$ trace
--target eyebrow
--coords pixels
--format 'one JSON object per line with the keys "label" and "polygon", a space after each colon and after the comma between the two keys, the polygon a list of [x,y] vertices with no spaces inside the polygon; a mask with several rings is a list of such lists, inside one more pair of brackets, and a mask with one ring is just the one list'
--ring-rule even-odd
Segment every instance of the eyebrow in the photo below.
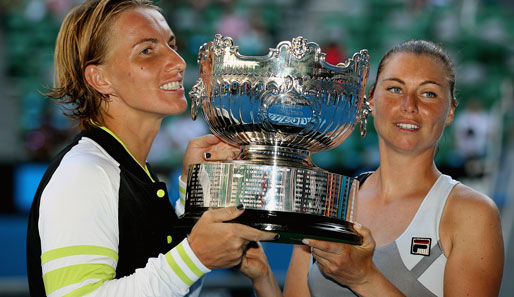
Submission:
{"label": "eyebrow", "polygon": [[134,44],[133,44],[132,48],[136,47],[137,45],[147,42],[156,43],[159,41],[155,38],[144,38],[140,40]]}
{"label": "eyebrow", "polygon": [[[155,38],[144,38],[135,43],[132,47],[133,48],[140,44],[147,42],[156,43],[158,43],[158,40]],[[175,40],[175,36],[173,35],[171,35],[170,40],[169,38],[168,43],[173,41]]]}
{"label": "eyebrow", "polygon": [[420,84],[423,85],[430,84],[434,84],[441,87],[441,84],[435,81],[427,80],[429,81],[425,81],[422,83]]}
{"label": "eyebrow", "polygon": [[[395,81],[401,84],[405,84],[406,83],[402,80],[398,78],[392,77],[394,78],[386,78],[382,81]],[[435,81],[429,80],[425,81],[423,81],[420,85],[434,84],[441,87],[441,84]]]}
{"label": "eyebrow", "polygon": [[382,80],[385,81],[395,81],[402,84],[404,84],[406,83],[402,80],[398,78],[394,78],[394,77],[392,78],[386,78]]}

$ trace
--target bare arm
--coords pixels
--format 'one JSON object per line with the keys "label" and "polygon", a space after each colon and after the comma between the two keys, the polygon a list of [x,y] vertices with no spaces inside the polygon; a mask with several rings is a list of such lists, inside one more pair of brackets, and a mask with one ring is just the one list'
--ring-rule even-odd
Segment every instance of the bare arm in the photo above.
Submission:
{"label": "bare arm", "polygon": [[449,241],[443,248],[448,259],[446,265],[444,277],[444,295],[449,297],[456,296],[498,296],[502,277],[504,261],[504,248],[499,213],[493,201],[489,198],[463,185],[457,185],[453,199],[448,200],[447,211],[444,215],[441,227],[441,234],[447,234]]}
{"label": "bare arm", "polygon": [[311,297],[310,292],[308,285],[308,278],[309,262],[311,258],[310,250],[310,246],[299,245],[295,245],[293,251],[290,263],[287,274],[284,290],[284,296],[289,297]]}

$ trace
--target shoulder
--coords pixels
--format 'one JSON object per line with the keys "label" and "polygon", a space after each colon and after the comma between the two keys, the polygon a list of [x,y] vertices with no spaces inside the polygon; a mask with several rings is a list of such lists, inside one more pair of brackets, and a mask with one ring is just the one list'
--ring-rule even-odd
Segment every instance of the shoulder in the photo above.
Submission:
{"label": "shoulder", "polygon": [[80,140],[78,144],[73,147],[64,157],[62,162],[69,165],[85,167],[85,168],[92,167],[92,168],[100,166],[105,167],[118,167],[119,163],[112,157],[106,152],[106,150],[97,143],[91,139],[85,137]]}
{"label": "shoulder", "polygon": [[114,199],[105,199],[106,196],[115,198],[119,184],[119,164],[112,158],[97,144],[91,140],[85,138],[66,153],[53,173],[49,181],[43,191],[41,201],[41,207],[60,205],[73,208],[90,207],[98,203],[103,204]]}
{"label": "shoulder", "polygon": [[498,217],[499,213],[498,209],[494,201],[490,197],[463,184],[460,183],[455,186],[450,194],[448,201],[448,210],[455,216],[461,219],[471,218],[476,219],[488,217]]}
{"label": "shoulder", "polygon": [[62,179],[72,183],[74,179],[79,179],[83,182],[89,181],[93,182],[117,175],[119,171],[119,163],[106,152],[99,144],[88,138],[83,138],[64,155],[53,175],[52,179],[62,181]]}
{"label": "shoulder", "polygon": [[451,243],[449,251],[459,243],[464,243],[471,244],[478,241],[498,242],[501,238],[501,222],[498,208],[495,203],[490,197],[463,184],[457,184],[451,192],[446,205],[441,223],[441,235],[446,235]]}

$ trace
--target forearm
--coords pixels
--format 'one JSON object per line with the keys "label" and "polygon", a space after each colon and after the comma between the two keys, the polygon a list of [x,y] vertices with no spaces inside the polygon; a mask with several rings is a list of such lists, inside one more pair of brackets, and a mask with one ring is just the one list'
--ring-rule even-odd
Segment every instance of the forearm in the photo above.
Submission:
{"label": "forearm", "polygon": [[116,264],[94,264],[107,262],[102,255],[89,256],[81,255],[60,258],[48,257],[49,261],[43,264],[43,275],[46,291],[53,296],[63,296],[69,294],[73,296],[121,296],[125,297],[148,296],[183,296],[191,290],[198,289],[197,281],[210,270],[201,264],[187,244],[187,240],[185,240],[166,254],[161,254],[155,258],[150,258],[144,268],[137,269],[133,274],[120,278],[115,278]]}
{"label": "forearm", "polygon": [[[178,246],[164,255],[160,255],[156,258],[150,258],[146,266],[142,269],[138,269],[131,275],[123,278],[110,280],[103,283],[92,295],[95,296],[122,296],[126,297],[137,296],[183,296],[192,291],[201,289],[201,281],[200,279],[207,270],[191,269],[186,263],[190,257],[188,252],[184,255],[179,250],[189,250],[182,246]],[[184,240],[180,245],[187,245],[187,240]]]}
{"label": "forearm", "polygon": [[257,297],[281,297],[283,296],[280,288],[270,268],[268,272],[264,277],[257,280],[253,280],[253,284]]}
{"label": "forearm", "polygon": [[365,297],[371,296],[394,297],[405,297],[405,295],[394,286],[375,266],[373,272],[362,283],[353,285],[351,287],[352,290],[360,296]]}

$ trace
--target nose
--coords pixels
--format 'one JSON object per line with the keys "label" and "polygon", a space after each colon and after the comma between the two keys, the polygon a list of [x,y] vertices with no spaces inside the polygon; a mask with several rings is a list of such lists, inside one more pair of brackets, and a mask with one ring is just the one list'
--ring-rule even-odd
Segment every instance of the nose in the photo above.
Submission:
{"label": "nose", "polygon": [[411,113],[417,113],[418,111],[416,94],[412,93],[408,93],[404,98],[401,106],[401,110],[404,112]]}
{"label": "nose", "polygon": [[169,48],[167,57],[166,58],[165,72],[170,72],[175,71],[182,72],[184,71],[186,67],[186,63],[184,59],[180,56],[176,50]]}

